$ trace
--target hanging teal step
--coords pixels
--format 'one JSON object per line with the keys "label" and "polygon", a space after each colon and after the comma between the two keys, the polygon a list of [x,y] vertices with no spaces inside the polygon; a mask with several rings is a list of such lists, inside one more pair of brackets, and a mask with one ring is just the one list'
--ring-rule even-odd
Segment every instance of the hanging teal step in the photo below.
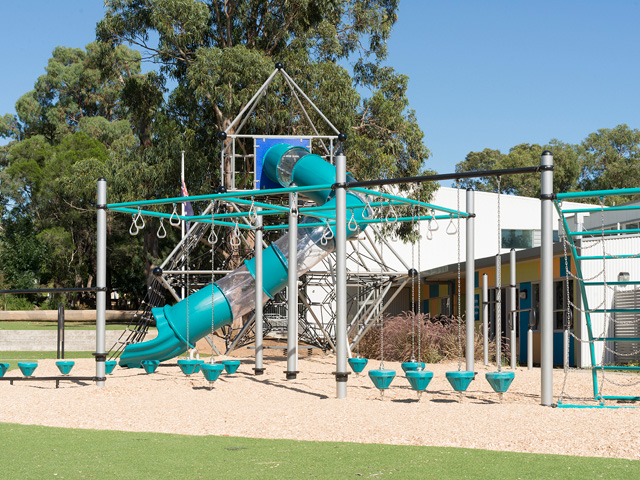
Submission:
{"label": "hanging teal step", "polygon": [[378,369],[376,370],[370,370],[368,374],[370,378],[374,384],[376,388],[382,391],[389,387],[396,374],[395,370],[387,369]]}
{"label": "hanging teal step", "polygon": [[112,360],[108,361],[105,361],[105,374],[111,374],[115,368],[117,364],[117,362]]}
{"label": "hanging teal step", "polygon": [[38,365],[38,363],[36,362],[20,362],[19,361],[18,366],[22,373],[25,377],[28,377],[32,376],[34,372]]}
{"label": "hanging teal step", "polygon": [[471,382],[475,377],[475,373],[471,371],[451,371],[446,373],[446,377],[449,382],[454,390],[460,392],[466,391],[468,387]]}
{"label": "hanging teal step", "polygon": [[196,360],[197,364],[195,368],[194,373],[199,373],[201,369],[201,365],[205,364],[203,360]]}
{"label": "hanging teal step", "polygon": [[150,374],[155,372],[159,364],[159,360],[143,360],[141,363],[146,373]]}
{"label": "hanging teal step", "polygon": [[227,374],[231,374],[235,373],[238,369],[241,363],[240,361],[236,360],[226,360],[221,362],[224,366],[224,368]]}
{"label": "hanging teal step", "polygon": [[500,372],[489,372],[485,375],[488,382],[496,393],[503,393],[507,391],[515,377],[515,372],[508,372],[502,371]]}
{"label": "hanging teal step", "polygon": [[411,370],[406,372],[406,377],[410,384],[413,390],[420,392],[424,391],[426,389],[433,377],[433,372],[429,371],[419,370]]}
{"label": "hanging teal step", "polygon": [[66,360],[58,360],[60,361],[56,361],[56,365],[62,375],[68,375],[72,369],[75,364],[75,362],[74,361]]}
{"label": "hanging teal step", "polygon": [[368,363],[368,359],[364,358],[350,358],[349,357],[348,362],[352,370],[357,374],[361,373],[364,369]]}
{"label": "hanging teal step", "polygon": [[181,359],[177,361],[179,367],[184,374],[188,376],[196,372],[196,368],[200,367],[199,361],[194,359]]}
{"label": "hanging teal step", "polygon": [[421,370],[425,368],[425,363],[423,362],[402,362],[401,367],[405,373],[409,372],[410,371]]}
{"label": "hanging teal step", "polygon": [[1,379],[8,370],[10,366],[10,364],[8,363],[0,363],[0,377]]}
{"label": "hanging teal step", "polygon": [[221,373],[224,368],[224,365],[220,363],[203,363],[200,367],[203,374],[206,380],[212,383],[217,380]]}

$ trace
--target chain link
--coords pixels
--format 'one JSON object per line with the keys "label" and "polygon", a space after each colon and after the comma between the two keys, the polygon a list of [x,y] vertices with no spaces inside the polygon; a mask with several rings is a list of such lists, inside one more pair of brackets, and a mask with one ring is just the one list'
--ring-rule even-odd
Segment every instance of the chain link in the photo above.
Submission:
{"label": "chain link", "polygon": [[458,349],[458,371],[462,371],[462,333],[461,310],[461,248],[460,221],[460,190],[461,184],[459,179],[456,180],[457,188],[457,209],[458,213],[457,218],[457,282],[457,311]]}
{"label": "chain link", "polygon": [[501,211],[501,178],[499,175],[497,178],[498,193],[497,200],[497,233],[498,251],[496,263],[496,316],[495,320],[496,328],[496,344],[497,348],[496,361],[498,370],[500,373],[502,367],[501,348],[502,335],[501,322],[501,311],[502,307],[501,288],[502,284],[501,275]]}

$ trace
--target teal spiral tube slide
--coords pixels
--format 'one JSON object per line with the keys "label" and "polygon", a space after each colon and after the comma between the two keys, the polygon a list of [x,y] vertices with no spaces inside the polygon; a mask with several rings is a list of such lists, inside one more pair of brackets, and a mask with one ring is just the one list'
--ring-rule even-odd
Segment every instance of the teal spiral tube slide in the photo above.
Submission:
{"label": "teal spiral tube slide", "polygon": [[[239,318],[255,309],[255,260],[251,259],[244,262],[243,266],[215,282],[194,293],[172,306],[159,307],[152,310],[157,326],[157,337],[149,341],[128,345],[123,351],[119,363],[123,367],[140,367],[143,360],[154,360],[165,361],[181,354],[194,347],[196,342],[212,331],[231,324],[234,318]],[[323,218],[307,217],[300,225],[296,252],[288,252],[288,232],[263,251],[263,286],[265,302],[287,286],[288,261],[297,261],[298,275],[303,275],[334,250],[335,227],[331,227],[334,235],[329,241],[325,236],[327,226],[304,228],[304,223],[318,223],[335,217],[335,198],[332,190],[321,190],[304,194],[318,205],[324,205]],[[287,144],[276,144],[265,153],[265,170],[270,179],[284,187],[293,186],[309,186],[335,183],[336,168],[319,156],[311,153],[303,147],[293,147]],[[354,236],[365,227],[360,226],[366,207],[366,201],[355,193],[347,192],[347,211],[352,213],[359,227],[355,230],[347,229],[347,236]]]}

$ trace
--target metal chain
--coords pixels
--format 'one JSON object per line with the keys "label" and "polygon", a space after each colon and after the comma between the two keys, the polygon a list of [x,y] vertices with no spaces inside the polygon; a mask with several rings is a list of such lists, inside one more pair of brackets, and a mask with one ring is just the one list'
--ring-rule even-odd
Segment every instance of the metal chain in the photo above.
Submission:
{"label": "metal chain", "polygon": [[501,350],[501,337],[502,333],[501,328],[501,309],[502,305],[501,292],[501,287],[502,283],[501,278],[501,201],[501,178],[499,175],[497,178],[498,193],[497,200],[497,233],[498,251],[496,265],[496,316],[495,320],[496,326],[496,338],[497,348],[496,361],[498,370],[500,373],[502,367]]}
{"label": "metal chain", "polygon": [[458,213],[457,220],[457,291],[457,313],[458,347],[458,371],[462,371],[462,339],[461,308],[461,247],[460,222],[460,180],[456,179],[457,189],[457,209]]}
{"label": "metal chain", "polygon": [[[380,316],[380,370],[384,369],[384,316],[382,313]],[[377,234],[379,234],[380,240],[380,254],[381,260],[383,257],[383,248],[384,244],[382,236],[382,230]],[[381,194],[380,196],[381,208],[380,212],[382,217],[382,204],[383,198]]]}
{"label": "metal chain", "polygon": [[[215,289],[214,285],[215,281],[215,273],[214,275],[215,267],[215,247],[214,243],[211,243],[211,309],[211,341],[214,342],[215,321],[214,323],[215,315],[214,317],[215,295]],[[212,201],[211,208],[211,231],[213,232],[215,226],[214,222],[214,218],[215,208],[216,203]],[[214,350],[212,345],[211,352],[210,363],[214,363]]]}
{"label": "metal chain", "polygon": [[[415,302],[416,275],[414,271],[411,271],[412,276],[411,283],[411,301],[412,323],[412,333],[411,337],[412,339],[411,362],[415,362],[415,323],[416,319]],[[411,270],[415,270],[415,239],[411,246]],[[412,205],[411,210],[412,216],[411,225],[411,229],[412,235],[415,231],[415,205]]]}
{"label": "metal chain", "polygon": [[[418,278],[418,320],[418,362],[422,362],[421,351],[421,337],[422,323],[423,321],[421,313],[421,292],[422,288],[420,280],[421,266],[421,248],[420,225],[420,221],[418,220],[418,239],[417,264]],[[418,183],[418,201],[421,201],[421,183]],[[418,219],[420,219],[421,215],[421,203],[418,206]]]}

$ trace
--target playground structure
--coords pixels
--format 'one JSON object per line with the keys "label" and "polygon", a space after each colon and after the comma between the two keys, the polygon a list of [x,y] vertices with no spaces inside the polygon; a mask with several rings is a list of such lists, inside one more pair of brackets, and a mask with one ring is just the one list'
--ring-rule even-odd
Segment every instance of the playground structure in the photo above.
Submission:
{"label": "playground structure", "polygon": [[[542,243],[540,255],[541,405],[553,405],[553,233],[552,208],[555,199],[640,193],[636,190],[553,195],[553,159],[549,151],[542,154],[540,166],[533,167],[375,180],[358,182],[346,173],[346,158],[339,145],[347,139],[316,109],[317,114],[335,131],[333,135],[320,135],[313,126],[314,135],[293,137],[246,135],[238,133],[278,72],[284,76],[290,88],[315,106],[279,66],[229,127],[238,126],[233,134],[221,131],[220,139],[225,142],[221,156],[222,188],[215,194],[111,204],[107,204],[106,179],[98,180],[98,241],[96,382],[103,387],[107,353],[104,337],[106,294],[106,210],[132,214],[131,234],[145,227],[144,217],[165,220],[176,226],[183,222],[193,222],[185,237],[157,270],[137,323],[111,352],[112,358],[119,353],[121,366],[155,369],[155,362],[170,359],[195,347],[195,342],[221,328],[230,331],[233,321],[248,317],[227,346],[227,353],[244,342],[250,342],[249,332],[253,326],[255,349],[255,374],[263,373],[263,329],[269,320],[263,317],[263,306],[275,301],[285,286],[291,294],[287,295],[287,379],[296,379],[299,338],[336,351],[336,396],[345,399],[347,392],[348,358],[362,336],[383,316],[384,309],[406,285],[418,276],[409,267],[406,272],[389,271],[380,254],[377,271],[354,271],[365,264],[355,243],[378,253],[368,230],[387,223],[447,220],[466,221],[466,244],[465,279],[467,292],[474,290],[474,191],[466,190],[466,211],[448,208],[383,192],[384,186],[481,177],[540,173],[542,181],[541,197]],[[474,321],[465,321],[465,369],[446,373],[454,390],[464,391],[474,377]],[[596,363],[595,343],[624,341],[619,337],[593,333],[589,313],[617,313],[611,309],[600,312],[586,307],[595,397],[599,401],[614,399],[637,400],[639,396],[611,397],[601,395],[596,372],[610,369]],[[238,256],[236,269],[214,269],[214,246],[222,236],[220,228],[232,232],[226,236],[236,252],[241,244],[254,252]],[[330,328],[317,318],[316,307],[299,283],[299,276],[306,277],[302,286],[315,282],[332,293],[320,308],[336,307],[328,312]],[[351,279],[365,286],[368,303],[358,310],[349,325],[347,283]],[[189,255],[200,242],[211,246],[211,270],[190,271]],[[236,155],[236,141],[253,141],[253,170],[250,176],[235,168],[238,157],[247,163],[247,154]],[[496,393],[505,392],[514,373],[501,371],[501,353],[497,353],[497,371],[486,375]],[[430,378],[421,365],[406,374],[416,392],[423,391]],[[206,202],[199,215],[177,214],[178,202]],[[267,249],[263,232],[288,230]],[[413,206],[419,213],[399,218],[395,210],[402,206]],[[142,341],[153,320],[158,328],[156,340]],[[174,306],[163,306],[165,289],[178,301]],[[383,372],[374,382],[383,391],[389,375]],[[580,257],[573,242],[574,265],[580,279]],[[311,327],[301,319],[301,307],[317,324]],[[287,217],[287,223],[264,224],[264,219]],[[473,295],[466,295],[466,312],[474,310]],[[380,242],[392,250],[381,231],[374,231]],[[151,209],[165,205],[174,206],[170,213]],[[498,330],[496,337],[499,352],[502,335]],[[333,287],[323,279],[334,277]],[[500,316],[501,298],[495,301]],[[566,238],[581,236],[568,231]],[[305,118],[309,118],[297,94]],[[310,153],[317,147],[323,155]]]}

